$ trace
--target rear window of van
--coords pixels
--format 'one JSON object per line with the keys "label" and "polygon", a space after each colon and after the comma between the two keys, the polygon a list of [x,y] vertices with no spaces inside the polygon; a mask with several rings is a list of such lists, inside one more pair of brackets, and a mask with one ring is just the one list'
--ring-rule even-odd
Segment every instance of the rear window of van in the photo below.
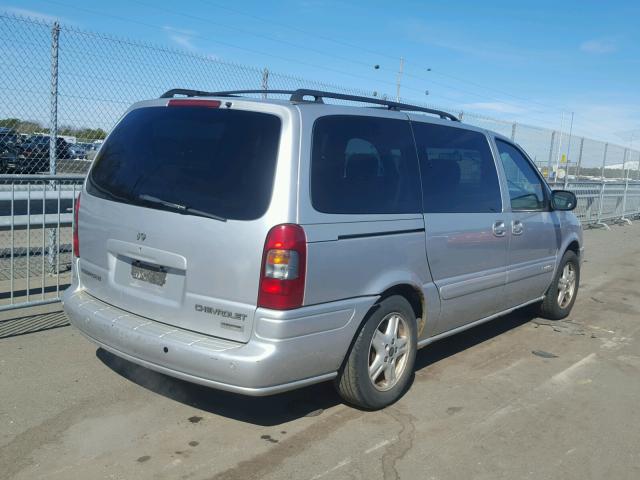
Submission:
{"label": "rear window of van", "polygon": [[271,198],[282,123],[276,115],[238,110],[183,106],[177,107],[146,107],[133,110],[125,116],[110,135],[98,154],[87,183],[89,193],[111,200],[154,208],[161,208],[160,204],[151,204],[143,199],[153,198],[226,219],[251,220],[261,217],[267,210]]}

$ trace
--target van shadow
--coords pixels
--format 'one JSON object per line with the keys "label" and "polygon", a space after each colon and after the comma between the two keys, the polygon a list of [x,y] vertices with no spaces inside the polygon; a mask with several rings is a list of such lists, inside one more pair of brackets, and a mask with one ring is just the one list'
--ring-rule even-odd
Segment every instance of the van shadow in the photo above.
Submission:
{"label": "van shadow", "polygon": [[[116,373],[146,389],[170,399],[200,410],[244,422],[266,427],[275,426],[307,416],[318,416],[325,410],[342,403],[330,381],[296,390],[266,397],[250,397],[214,389],[180,380],[145,368],[118,357],[99,347],[96,352],[96,357]],[[420,370],[529,322],[536,316],[530,309],[522,309],[511,314],[479,326],[435,343],[419,351],[416,360],[415,371]]]}
{"label": "van shadow", "polygon": [[439,341],[433,343],[418,351],[415,364],[415,370],[418,371],[467,349],[499,336],[511,330],[528,323],[537,317],[536,308],[531,306],[524,307],[509,314]]}
{"label": "van shadow", "polygon": [[325,382],[296,390],[265,397],[251,397],[215,389],[177,379],[148,369],[116,356],[100,347],[96,352],[96,357],[114,372],[146,389],[170,399],[206,412],[261,426],[274,426],[303,417],[320,415],[323,411],[342,402],[335,392],[331,382]]}

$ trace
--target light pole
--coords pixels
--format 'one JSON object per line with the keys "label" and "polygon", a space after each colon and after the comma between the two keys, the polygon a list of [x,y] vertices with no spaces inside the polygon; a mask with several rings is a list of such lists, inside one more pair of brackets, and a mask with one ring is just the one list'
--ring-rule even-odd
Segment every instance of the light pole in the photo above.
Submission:
{"label": "light pole", "polygon": [[[378,70],[380,69],[380,65],[379,64],[375,64],[373,67],[374,70]],[[373,97],[377,97],[379,92],[376,90],[374,90],[373,93]],[[383,99],[385,96],[385,94],[382,94]]]}
{"label": "light pole", "polygon": [[554,179],[554,183],[557,183],[560,164],[561,152],[562,147],[563,133],[565,114],[563,111],[562,115],[560,127],[558,149],[556,159],[556,165]]}
{"label": "light pole", "polygon": [[404,67],[404,58],[400,56],[400,64],[398,73],[397,78],[397,88],[396,101],[400,103],[400,93],[401,83]]}
{"label": "light pole", "polygon": [[567,157],[566,170],[564,182],[564,189],[566,189],[567,188],[569,172],[570,158],[571,143],[572,137],[572,132],[574,117],[574,112],[571,112],[571,116],[569,136],[568,140],[567,153]]}

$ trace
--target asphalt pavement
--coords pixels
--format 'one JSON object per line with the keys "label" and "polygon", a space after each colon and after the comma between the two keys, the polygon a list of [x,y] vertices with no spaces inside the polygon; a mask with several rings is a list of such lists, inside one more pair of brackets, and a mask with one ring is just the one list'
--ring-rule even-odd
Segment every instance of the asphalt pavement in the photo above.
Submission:
{"label": "asphalt pavement", "polygon": [[34,312],[4,312],[0,318],[0,479],[391,479],[640,479],[640,221],[631,226],[614,226],[612,231],[590,230],[585,233],[587,251],[579,294],[573,313],[565,321],[551,322],[538,318],[529,310],[522,310],[420,350],[412,388],[398,403],[380,412],[364,412],[343,404],[328,383],[268,398],[248,398],[192,385],[135,366],[89,344],[51,305]]}

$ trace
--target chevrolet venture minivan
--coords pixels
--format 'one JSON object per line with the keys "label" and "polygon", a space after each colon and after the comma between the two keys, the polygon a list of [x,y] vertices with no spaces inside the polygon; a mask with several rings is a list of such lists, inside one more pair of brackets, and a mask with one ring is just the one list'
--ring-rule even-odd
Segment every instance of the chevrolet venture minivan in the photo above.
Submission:
{"label": "chevrolet venture minivan", "polygon": [[364,409],[379,409],[397,400],[409,385],[418,348],[528,305],[537,304],[543,317],[557,320],[568,315],[576,299],[583,250],[581,225],[572,212],[577,200],[571,192],[551,190],[524,151],[507,137],[462,123],[449,113],[389,101],[309,90],[210,92],[171,90],[158,99],[136,103],[125,114],[100,148],[75,206],[73,233],[73,283],[64,296],[64,307],[72,323],[93,342],[117,356],[156,371],[191,382],[246,395],[268,395],[332,379],[344,401]]}

